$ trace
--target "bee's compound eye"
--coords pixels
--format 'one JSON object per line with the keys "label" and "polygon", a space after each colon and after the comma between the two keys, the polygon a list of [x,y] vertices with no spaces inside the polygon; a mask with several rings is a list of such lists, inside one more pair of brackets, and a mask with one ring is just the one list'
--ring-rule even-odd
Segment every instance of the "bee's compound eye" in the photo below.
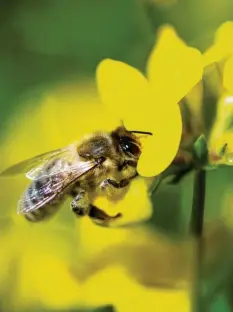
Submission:
{"label": "bee's compound eye", "polygon": [[123,152],[129,156],[134,156],[136,157],[140,155],[140,149],[137,145],[137,144],[132,141],[132,139],[126,136],[120,138],[120,144],[123,151]]}

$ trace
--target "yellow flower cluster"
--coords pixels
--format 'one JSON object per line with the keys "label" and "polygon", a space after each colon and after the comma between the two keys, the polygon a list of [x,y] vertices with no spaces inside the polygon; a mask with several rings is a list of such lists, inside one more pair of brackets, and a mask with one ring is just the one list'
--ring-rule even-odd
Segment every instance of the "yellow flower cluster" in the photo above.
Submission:
{"label": "yellow flower cluster", "polygon": [[128,65],[118,61],[110,60],[105,60],[100,63],[97,69],[97,80],[102,101],[112,113],[125,123],[126,128],[134,130],[149,131],[153,133],[153,136],[148,138],[144,144],[142,154],[138,163],[138,171],[141,176],[150,177],[158,175],[168,167],[174,158],[178,150],[182,133],[182,124],[181,115],[178,103],[202,78],[203,64],[201,53],[197,50],[186,45],[176,34],[175,30],[171,26],[166,26],[160,29],[159,37],[153,50],[149,58],[147,66],[147,74],[145,78],[138,70]]}
{"label": "yellow flower cluster", "polygon": [[[201,134],[207,135],[209,155],[209,162],[213,165],[233,165],[233,133],[232,129],[233,121],[233,91],[232,87],[233,81],[233,47],[232,43],[233,29],[233,22],[224,22],[219,28],[216,33],[213,45],[203,53],[203,78],[185,97],[185,101],[180,102],[181,111],[184,112],[183,125],[183,134],[180,146],[181,150],[187,150]],[[188,115],[186,111],[188,109]]]}
{"label": "yellow flower cluster", "polygon": [[[186,284],[172,290],[160,289],[152,279],[160,275],[160,282],[167,281],[173,273],[173,278],[190,282],[190,272],[186,265],[190,264],[191,245],[179,248],[155,236],[151,239],[151,233],[143,228],[129,229],[103,229],[93,225],[89,219],[74,221],[73,215],[64,209],[49,223],[38,225],[29,225],[26,221],[15,214],[15,204],[25,184],[21,179],[16,186],[12,186],[12,179],[0,181],[0,188],[10,190],[0,194],[1,208],[7,218],[8,214],[13,226],[0,234],[0,247],[4,252],[0,258],[0,292],[4,297],[6,307],[10,310],[9,301],[16,307],[31,307],[39,305],[49,308],[66,308],[112,304],[121,312],[132,310],[150,312],[152,307],[157,310],[170,311],[175,307],[181,312],[190,311],[190,288]],[[178,36],[172,26],[163,26],[158,34],[158,38],[149,58],[145,77],[136,69],[119,61],[107,59],[102,61],[97,68],[97,82],[102,104],[99,100],[95,88],[89,85],[82,88],[83,92],[76,86],[68,86],[44,95],[44,100],[36,108],[22,111],[19,118],[13,119],[8,136],[1,146],[1,169],[11,164],[34,155],[66,145],[81,138],[85,134],[99,129],[112,130],[122,120],[127,128],[131,130],[151,131],[153,135],[144,142],[143,152],[138,164],[138,172],[145,177],[151,177],[160,173],[170,165],[178,150],[182,133],[181,113],[178,103],[201,79],[204,61],[199,51],[186,45]],[[141,178],[132,183],[122,202],[111,203],[104,198],[99,198],[95,203],[107,211],[123,211],[124,217],[123,224],[149,219],[152,212],[151,204],[148,198],[146,182]],[[179,256],[172,264],[169,259],[181,254],[187,256],[185,264],[181,263]],[[13,280],[14,292],[8,286],[12,274],[17,274],[17,281]],[[98,271],[98,256],[102,251],[105,256]],[[145,268],[150,267],[150,276],[146,275]],[[153,265],[157,258],[157,266]]]}
{"label": "yellow flower cluster", "polygon": [[214,87],[219,90],[217,105],[216,116],[213,128],[212,127],[209,140],[210,162],[213,164],[220,164],[233,165],[233,146],[232,142],[233,134],[232,128],[233,116],[233,47],[232,43],[233,31],[233,22],[226,22],[221,25],[216,33],[215,41],[212,47],[208,49],[204,55],[205,65],[216,64],[220,78],[217,83],[215,83]]}

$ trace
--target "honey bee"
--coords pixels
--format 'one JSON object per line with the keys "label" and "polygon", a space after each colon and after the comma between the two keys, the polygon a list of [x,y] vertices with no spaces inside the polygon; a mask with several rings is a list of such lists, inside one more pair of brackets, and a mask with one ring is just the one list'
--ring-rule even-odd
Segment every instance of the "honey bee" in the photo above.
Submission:
{"label": "honey bee", "polygon": [[111,216],[92,204],[94,198],[100,194],[105,194],[110,190],[116,190],[126,187],[138,174],[136,169],[141,150],[140,136],[136,136],[136,134],[153,135],[149,132],[135,131],[129,131],[123,126],[121,126],[110,132],[97,132],[91,135],[84,137],[82,141],[74,143],[66,147],[45,153],[19,163],[3,171],[0,176],[9,176],[24,173],[31,183],[25,191],[18,202],[17,210],[18,214],[23,214],[29,222],[38,222],[44,220],[54,215],[68,195],[72,197],[70,207],[76,216],[89,216],[96,223],[107,226],[110,221],[115,219],[121,217],[121,213]]}

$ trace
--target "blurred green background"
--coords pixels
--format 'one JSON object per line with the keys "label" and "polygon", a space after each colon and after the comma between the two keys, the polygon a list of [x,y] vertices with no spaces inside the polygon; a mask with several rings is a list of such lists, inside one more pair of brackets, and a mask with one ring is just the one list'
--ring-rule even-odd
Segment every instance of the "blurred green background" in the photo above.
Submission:
{"label": "blurred green background", "polygon": [[[155,35],[158,27],[168,23],[174,25],[179,35],[187,42],[203,51],[212,43],[214,34],[218,26],[226,20],[233,20],[233,0],[216,1],[210,0],[178,0],[174,1],[136,0],[44,0],[37,1],[23,0],[1,0],[0,5],[0,36],[1,40],[0,57],[0,140],[4,140],[8,123],[13,114],[17,114],[17,110],[25,93],[30,93],[32,99],[40,96],[41,91],[63,81],[81,81],[85,78],[93,79],[96,66],[100,60],[107,57],[121,60],[138,68],[144,70],[147,58],[156,39]],[[182,237],[186,233],[190,214],[192,194],[192,174],[177,186],[163,186],[154,197],[155,204],[154,215],[151,221],[152,225],[169,236]],[[207,183],[206,219],[211,220],[220,217],[224,191],[232,185],[233,193],[233,172],[231,168],[224,168],[208,173]],[[220,296],[212,300],[211,311],[233,311],[233,307],[229,307],[225,296]],[[112,311],[111,307],[97,310],[102,312]],[[37,105],[32,100],[30,105]]]}

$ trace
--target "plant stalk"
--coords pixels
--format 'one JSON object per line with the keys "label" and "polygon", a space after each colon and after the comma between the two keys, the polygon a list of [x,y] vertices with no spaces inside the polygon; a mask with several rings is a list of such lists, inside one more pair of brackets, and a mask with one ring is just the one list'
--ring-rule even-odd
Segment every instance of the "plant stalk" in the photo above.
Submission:
{"label": "plant stalk", "polygon": [[195,171],[193,191],[192,210],[191,214],[190,227],[190,234],[194,237],[195,241],[194,277],[193,292],[193,312],[204,312],[203,301],[202,273],[203,254],[204,250],[203,241],[203,234],[204,212],[205,201],[206,187],[206,170],[199,169]]}

